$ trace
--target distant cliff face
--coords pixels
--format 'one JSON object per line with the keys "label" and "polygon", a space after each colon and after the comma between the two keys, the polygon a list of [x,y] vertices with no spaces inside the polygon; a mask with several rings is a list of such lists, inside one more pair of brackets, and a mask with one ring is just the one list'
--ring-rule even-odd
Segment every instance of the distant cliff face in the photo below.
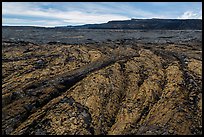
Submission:
{"label": "distant cliff face", "polygon": [[89,24],[73,27],[76,28],[80,28],[97,29],[138,29],[143,30],[141,29],[156,30],[202,30],[202,20],[200,19],[161,19],[130,19],[132,20],[114,21],[109,21],[108,23],[98,24]]}

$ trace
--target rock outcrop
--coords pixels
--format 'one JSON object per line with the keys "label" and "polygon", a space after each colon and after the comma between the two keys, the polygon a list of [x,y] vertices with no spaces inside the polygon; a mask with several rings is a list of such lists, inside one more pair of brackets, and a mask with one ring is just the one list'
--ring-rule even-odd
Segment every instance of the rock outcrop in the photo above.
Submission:
{"label": "rock outcrop", "polygon": [[98,29],[128,29],[147,30],[202,30],[202,20],[200,19],[132,19],[130,20],[111,21],[110,21],[106,23],[98,24],[88,24],[80,26],[70,26],[67,28],[79,28]]}
{"label": "rock outcrop", "polygon": [[201,45],[192,45],[166,44],[162,45],[138,43],[122,43],[112,42],[109,44],[100,43],[99,45],[89,44],[80,45],[56,44],[37,45],[32,43],[27,43],[22,46],[21,43],[3,42],[3,47],[2,51],[3,55],[2,72],[3,76],[2,83],[2,133],[10,135],[108,135],[127,135],[172,135],[202,135],[202,80],[201,76],[202,72],[202,54]]}

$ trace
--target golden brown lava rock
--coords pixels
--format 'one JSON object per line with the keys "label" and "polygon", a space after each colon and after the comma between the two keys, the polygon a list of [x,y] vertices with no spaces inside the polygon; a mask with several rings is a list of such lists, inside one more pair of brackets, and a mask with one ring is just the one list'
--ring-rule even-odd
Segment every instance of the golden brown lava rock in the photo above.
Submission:
{"label": "golden brown lava rock", "polygon": [[162,135],[166,134],[181,135],[202,134],[202,82],[201,78],[202,70],[202,61],[199,57],[203,53],[198,49],[191,49],[193,46],[168,44],[162,45],[154,45],[148,46],[144,44],[136,44],[133,46],[112,46],[106,45],[94,46],[93,44],[81,45],[39,45],[29,44],[25,46],[11,46],[12,43],[1,43],[4,45],[2,51],[3,55],[2,104],[2,128],[3,134],[21,135],[26,134],[39,135],[43,134],[56,135],[83,135],[120,134],[124,135],[129,134],[138,134]]}

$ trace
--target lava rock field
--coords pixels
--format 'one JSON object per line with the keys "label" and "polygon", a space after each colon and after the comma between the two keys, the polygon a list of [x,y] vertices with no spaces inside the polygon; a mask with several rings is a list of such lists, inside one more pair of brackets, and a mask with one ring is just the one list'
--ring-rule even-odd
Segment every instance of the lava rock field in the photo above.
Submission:
{"label": "lava rock field", "polygon": [[188,30],[167,31],[163,30],[145,31],[130,30],[74,29],[34,28],[30,27],[2,27],[2,134],[5,135],[202,135],[202,31]]}

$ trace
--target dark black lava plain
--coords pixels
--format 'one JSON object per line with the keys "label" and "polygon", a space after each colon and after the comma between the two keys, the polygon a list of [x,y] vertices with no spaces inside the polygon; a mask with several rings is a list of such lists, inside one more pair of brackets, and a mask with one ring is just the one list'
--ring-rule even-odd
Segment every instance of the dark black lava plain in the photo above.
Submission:
{"label": "dark black lava plain", "polygon": [[55,28],[33,27],[14,27],[3,26],[2,29],[2,41],[18,42],[20,41],[29,42],[37,44],[44,44],[48,43],[50,44],[61,43],[74,44],[103,43],[117,42],[117,40],[120,44],[122,39],[122,41],[129,41],[143,43],[155,43],[160,44],[167,43],[188,44],[188,42],[199,43],[201,42],[202,36],[202,30],[142,30],[120,29],[81,29],[59,28]]}

